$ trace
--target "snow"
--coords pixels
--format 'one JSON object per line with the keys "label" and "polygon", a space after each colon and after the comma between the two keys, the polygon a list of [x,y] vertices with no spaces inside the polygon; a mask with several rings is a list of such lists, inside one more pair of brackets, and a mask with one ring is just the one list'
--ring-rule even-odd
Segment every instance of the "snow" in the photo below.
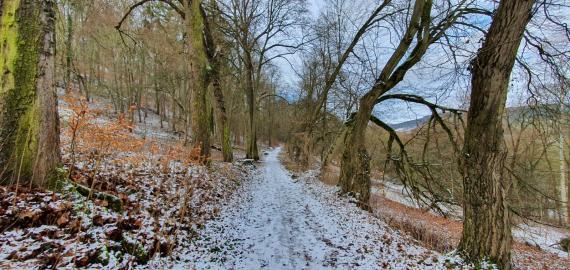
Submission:
{"label": "snow", "polygon": [[[206,223],[196,239],[183,248],[175,251],[178,261],[166,263],[169,268],[178,269],[371,269],[387,268],[396,269],[440,269],[453,268],[456,260],[421,247],[408,237],[388,227],[385,223],[357,207],[347,198],[339,196],[336,188],[327,186],[314,179],[314,171],[294,180],[277,159],[281,148],[276,148],[268,152],[262,165],[255,177],[240,188],[222,211],[219,218]],[[154,261],[150,265],[164,267],[164,261]]]}
{"label": "snow", "polygon": [[[371,191],[374,194],[381,194],[388,199],[394,201],[398,202],[402,204],[410,207],[419,208],[420,206],[411,198],[406,190],[404,185],[397,184],[389,181],[382,181],[381,183],[383,188],[379,188],[373,187]],[[374,182],[379,182],[378,180]]]}
{"label": "snow", "polygon": [[[409,189],[407,189],[404,185],[388,180],[384,181],[376,179],[372,179],[373,186],[371,190],[371,194],[377,194],[382,196],[389,200],[394,201],[409,207],[420,209],[426,206],[421,205],[415,200],[412,197]],[[452,205],[444,203],[437,203],[438,207],[444,211],[452,218],[456,220],[461,220],[463,215],[463,208],[457,205]],[[432,209],[428,211],[433,214],[438,215],[438,213]]]}
{"label": "snow", "polygon": [[527,243],[538,247],[543,250],[556,254],[563,258],[567,258],[570,254],[562,250],[559,244],[562,239],[570,236],[567,230],[565,233],[564,230],[546,226],[538,224],[529,223],[529,224],[524,223],[519,225],[515,228],[513,228],[513,235],[514,237]]}
{"label": "snow", "polygon": [[[514,238],[520,242],[535,246],[543,250],[559,256],[562,258],[568,258],[569,254],[566,251],[562,250],[559,244],[562,239],[570,236],[570,232],[567,230],[547,226],[528,221],[530,222],[526,223],[518,224],[512,231]],[[387,181],[382,181],[382,188],[373,188],[372,193],[381,195],[388,199],[413,208],[421,208],[411,197],[403,185]],[[448,213],[451,213],[453,217],[461,219],[463,215],[462,210],[458,207],[448,206],[444,206]]]}

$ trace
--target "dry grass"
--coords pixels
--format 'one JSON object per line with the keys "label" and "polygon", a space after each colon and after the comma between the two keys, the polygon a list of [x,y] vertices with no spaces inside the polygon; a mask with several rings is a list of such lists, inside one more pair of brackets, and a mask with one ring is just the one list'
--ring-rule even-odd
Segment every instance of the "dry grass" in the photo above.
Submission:
{"label": "dry grass", "polygon": [[[459,242],[463,228],[461,222],[437,216],[436,215],[389,200],[381,196],[375,196],[371,197],[371,204],[374,209],[374,213],[383,219],[390,226],[408,234],[426,247],[443,253],[451,251],[456,247]],[[570,259],[565,259],[546,251],[541,250],[536,247],[527,245],[519,242],[514,242],[513,259],[514,269],[545,269],[558,270],[569,269]]]}
{"label": "dry grass", "polygon": [[302,166],[291,160],[287,153],[287,151],[281,151],[279,155],[279,159],[280,159],[282,164],[284,165],[287,170],[297,174],[301,173],[307,169]]}
{"label": "dry grass", "polygon": [[441,252],[448,252],[453,250],[458,243],[462,227],[460,223],[441,217],[436,216],[430,213],[395,202],[378,195],[373,195],[371,199],[371,204],[374,208],[374,212],[392,227],[407,233],[417,240],[421,241],[423,245],[431,249]]}

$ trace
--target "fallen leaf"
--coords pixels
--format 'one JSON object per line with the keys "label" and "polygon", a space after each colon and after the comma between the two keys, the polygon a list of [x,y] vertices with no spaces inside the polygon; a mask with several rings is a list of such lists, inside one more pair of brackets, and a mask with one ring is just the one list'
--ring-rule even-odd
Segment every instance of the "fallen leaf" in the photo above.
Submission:
{"label": "fallen leaf", "polygon": [[99,206],[106,207],[108,206],[108,201],[104,200],[97,200],[99,199],[95,200],[95,204]]}
{"label": "fallen leaf", "polygon": [[34,211],[30,210],[27,210],[20,212],[18,215],[19,218],[21,219],[28,218],[32,218],[32,220],[35,215]]}
{"label": "fallen leaf", "polygon": [[138,229],[142,227],[142,221],[141,219],[137,219],[134,223],[134,225],[133,223],[134,227]]}
{"label": "fallen leaf", "polygon": [[99,226],[105,225],[104,224],[104,220],[102,216],[100,215],[95,215],[92,220],[94,225]]}
{"label": "fallen leaf", "polygon": [[67,212],[65,213],[58,218],[56,222],[58,226],[62,227],[60,226],[67,224],[69,221],[69,213]]}

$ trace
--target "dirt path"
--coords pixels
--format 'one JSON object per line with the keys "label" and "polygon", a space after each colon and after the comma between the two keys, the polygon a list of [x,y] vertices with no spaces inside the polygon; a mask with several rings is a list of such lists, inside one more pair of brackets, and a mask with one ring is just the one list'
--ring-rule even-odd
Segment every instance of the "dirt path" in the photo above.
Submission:
{"label": "dirt path", "polygon": [[277,156],[282,149],[278,148],[268,152],[265,156],[257,177],[243,186],[234,200],[223,210],[219,219],[209,222],[201,232],[199,239],[191,244],[185,254],[181,254],[181,262],[176,268],[187,268],[191,265],[199,269],[376,269],[382,268],[401,269],[445,269],[445,260],[442,256],[411,243],[409,239],[390,229],[382,222],[359,209],[346,199],[338,196],[335,189],[316,182],[303,179],[293,179],[281,164]]}

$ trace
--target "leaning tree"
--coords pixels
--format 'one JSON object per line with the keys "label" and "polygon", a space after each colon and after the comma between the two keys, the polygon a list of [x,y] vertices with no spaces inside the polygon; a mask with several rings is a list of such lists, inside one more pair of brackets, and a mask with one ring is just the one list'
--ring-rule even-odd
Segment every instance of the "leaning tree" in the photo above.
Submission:
{"label": "leaning tree", "polygon": [[486,36],[485,41],[471,64],[471,97],[463,150],[462,169],[464,188],[464,228],[459,248],[469,259],[479,261],[488,258],[502,269],[511,269],[510,256],[512,239],[510,215],[506,199],[509,184],[504,168],[507,152],[504,144],[503,127],[503,118],[511,74],[516,58],[518,49],[526,27],[531,18],[531,12],[534,0],[502,0],[499,5],[490,28]]}
{"label": "leaning tree", "polygon": [[[406,96],[394,95],[388,96],[404,78],[407,73],[419,62],[426,53],[429,47],[437,42],[445,35],[446,31],[460,23],[464,23],[469,14],[486,12],[473,5],[473,1],[442,1],[434,4],[432,0],[416,0],[409,8],[409,15],[404,12],[397,13],[404,18],[404,25],[402,33],[397,40],[395,48],[391,53],[387,60],[376,74],[378,75],[370,88],[359,100],[358,110],[347,123],[342,140],[344,145],[341,160],[341,170],[339,182],[343,193],[351,193],[356,197],[362,207],[369,208],[368,201],[370,197],[370,159],[366,146],[365,132],[371,117],[376,124],[392,133],[388,125],[372,115],[375,106],[388,99],[395,99],[418,103],[433,107],[434,105],[417,96],[404,95]],[[393,27],[403,19],[399,19],[389,24]],[[394,8],[399,9],[398,5],[394,4]],[[393,32],[399,32],[395,28]]]}

